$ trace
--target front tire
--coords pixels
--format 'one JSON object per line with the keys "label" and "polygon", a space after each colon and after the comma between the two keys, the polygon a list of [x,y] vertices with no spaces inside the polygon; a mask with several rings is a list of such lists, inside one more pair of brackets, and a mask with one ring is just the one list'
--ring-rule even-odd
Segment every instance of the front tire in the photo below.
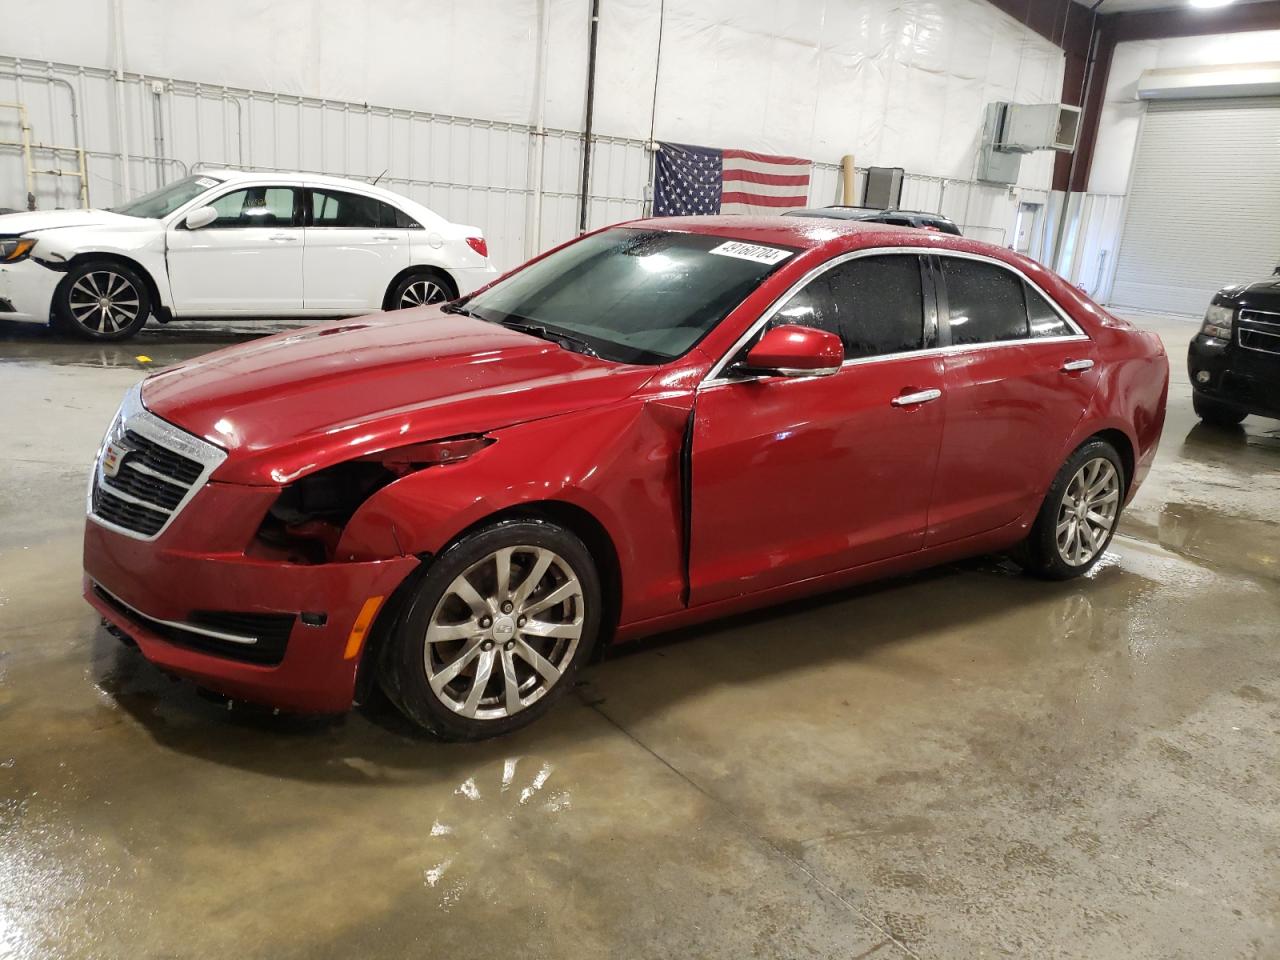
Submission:
{"label": "front tire", "polygon": [[1247,411],[1229,404],[1193,393],[1192,399],[1194,411],[1200,419],[1211,425],[1226,428],[1238,426],[1248,415]]}
{"label": "front tire", "polygon": [[468,535],[435,558],[414,591],[390,638],[379,666],[379,684],[403,714],[434,737],[447,740],[474,741],[504,734],[533,722],[572,686],[580,666],[587,661],[599,632],[602,598],[599,576],[589,551],[575,535],[547,521],[523,519],[500,522]]}
{"label": "front tire", "polygon": [[116,261],[98,260],[85,262],[71,269],[55,291],[52,317],[57,328],[85,339],[100,341],[119,341],[134,336],[146,323],[152,307],[148,285],[135,270]]}
{"label": "front tire", "polygon": [[1118,525],[1127,483],[1121,459],[1112,445],[1100,438],[1083,443],[1066,461],[1051,484],[1030,534],[1015,556],[1029,572],[1046,579],[1065,580],[1083,575],[1097,563],[1110,543]]}

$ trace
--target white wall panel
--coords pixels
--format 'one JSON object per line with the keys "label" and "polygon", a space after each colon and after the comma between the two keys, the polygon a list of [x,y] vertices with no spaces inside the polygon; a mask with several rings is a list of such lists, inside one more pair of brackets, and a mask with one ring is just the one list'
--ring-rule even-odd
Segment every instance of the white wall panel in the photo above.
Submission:
{"label": "white wall panel", "polygon": [[[428,204],[448,218],[483,227],[497,262],[505,267],[576,232],[589,0],[549,0],[541,227],[537,237],[526,236],[533,222],[536,64],[541,7],[538,0],[317,0],[232,0],[216,8],[151,0],[123,0],[126,124],[117,118],[109,0],[62,0],[57,18],[35,4],[7,10],[0,55],[0,97],[28,104],[37,141],[70,145],[77,129],[89,151],[91,201],[103,207],[125,199],[122,136],[131,157],[127,175],[133,196],[202,165],[294,169],[372,178]],[[650,171],[650,123],[657,138],[799,155],[814,158],[813,204],[839,200],[838,157],[852,152],[859,166],[892,165],[908,169],[903,204],[948,213],[974,235],[1002,243],[1011,229],[1019,193],[1048,189],[1052,155],[1027,156],[1018,190],[962,183],[972,176],[984,105],[991,99],[1057,100],[1062,70],[1061,51],[982,0],[666,0],[659,75],[653,70],[659,42],[659,0],[610,0],[602,5],[594,148],[589,219],[592,226],[643,214]],[[21,166],[14,151],[0,149],[0,205],[23,206]],[[75,205],[75,183],[41,176],[36,197],[41,207]],[[157,155],[152,83],[159,81],[164,156]],[[36,77],[67,79],[78,96],[79,122],[73,129],[67,90]],[[69,166],[72,157],[45,154],[39,164]],[[12,121],[0,111],[0,138],[11,139]]]}

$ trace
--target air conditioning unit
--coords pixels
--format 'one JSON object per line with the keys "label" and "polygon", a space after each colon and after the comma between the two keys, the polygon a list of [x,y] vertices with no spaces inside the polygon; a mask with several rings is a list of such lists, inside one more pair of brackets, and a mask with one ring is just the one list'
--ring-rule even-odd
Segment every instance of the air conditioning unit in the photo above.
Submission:
{"label": "air conditioning unit", "polygon": [[1081,108],[1064,104],[1048,104],[1034,105],[1011,103],[1005,105],[1004,121],[1001,135],[996,148],[1009,152],[1027,153],[1043,149],[1070,152],[1076,148],[1081,112]]}
{"label": "air conditioning unit", "polygon": [[1020,166],[1021,155],[1039,150],[1074,151],[1077,142],[1081,108],[1063,104],[1022,104],[1003,102],[993,102],[987,106],[979,161],[978,176],[983,181],[1006,184],[1016,183]]}

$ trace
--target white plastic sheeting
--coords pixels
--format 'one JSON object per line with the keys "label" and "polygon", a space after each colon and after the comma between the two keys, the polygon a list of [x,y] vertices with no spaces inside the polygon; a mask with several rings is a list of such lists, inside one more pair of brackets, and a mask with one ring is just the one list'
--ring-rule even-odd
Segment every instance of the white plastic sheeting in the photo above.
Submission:
{"label": "white plastic sheeting", "polygon": [[[138,194],[200,162],[375,176],[457,220],[484,226],[501,266],[572,234],[586,70],[587,0],[236,0],[211,6],[150,0],[119,0],[123,21],[127,130],[132,191]],[[836,201],[835,162],[853,152],[859,165],[901,165],[910,173],[902,204],[942,211],[984,240],[1006,242],[1020,198],[1040,203],[1050,185],[1052,154],[1025,157],[1018,190],[959,183],[971,179],[985,104],[991,100],[1058,101],[1064,59],[1056,47],[982,0],[666,0],[659,50],[659,0],[602,0],[595,127],[606,138],[594,148],[590,223],[598,224],[642,213],[650,166],[644,146],[652,133],[662,139],[809,157],[816,161],[812,203]],[[108,0],[61,0],[56,18],[38,4],[7,10],[0,70],[70,77],[81,96],[81,122],[91,157],[91,200],[99,206],[123,200],[118,153],[122,139],[111,82],[101,71],[114,63]],[[542,3],[548,3],[545,124],[562,131],[547,137],[541,235],[526,238],[531,197],[535,72]],[[0,98],[28,101],[38,140],[70,143],[66,93],[49,85],[0,77]],[[0,151],[0,205],[21,205],[20,165],[13,153]],[[42,179],[40,205],[67,204],[70,186]],[[151,78],[161,79],[160,111],[165,157],[158,158]]]}

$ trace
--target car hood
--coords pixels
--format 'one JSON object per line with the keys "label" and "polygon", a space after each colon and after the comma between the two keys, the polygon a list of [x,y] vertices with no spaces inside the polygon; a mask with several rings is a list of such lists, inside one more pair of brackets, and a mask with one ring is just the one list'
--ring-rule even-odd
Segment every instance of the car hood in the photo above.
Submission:
{"label": "car hood", "polygon": [[652,377],[656,368],[612,363],[574,353],[549,342],[484,321],[427,307],[320,325],[225,349],[162,371],[143,382],[144,405],[160,417],[227,450],[230,455],[214,474],[215,480],[252,484],[282,484],[334,463],[407,444],[493,430],[510,425],[615,402],[629,396]]}
{"label": "car hood", "polygon": [[158,221],[126,216],[108,211],[91,209],[87,210],[66,210],[34,211],[0,215],[0,235],[28,234],[40,231],[70,227],[103,226],[115,228],[154,228]]}
{"label": "car hood", "polygon": [[1216,299],[1220,299],[1242,309],[1254,309],[1266,311],[1280,311],[1280,275],[1273,275],[1264,279],[1227,288],[1221,291]]}

